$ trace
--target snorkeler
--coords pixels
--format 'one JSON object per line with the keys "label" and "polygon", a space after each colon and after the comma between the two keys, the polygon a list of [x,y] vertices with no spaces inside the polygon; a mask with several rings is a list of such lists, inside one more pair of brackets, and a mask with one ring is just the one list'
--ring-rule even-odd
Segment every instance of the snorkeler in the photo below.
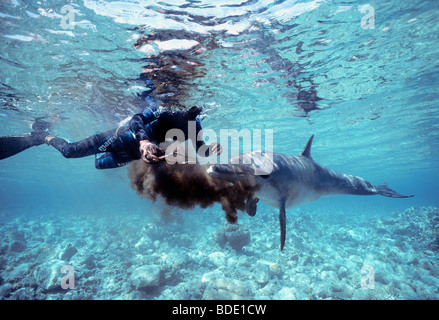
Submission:
{"label": "snorkeler", "polygon": [[[0,137],[0,159],[6,158],[32,147],[46,143],[57,149],[65,158],[78,158],[95,155],[95,165],[97,169],[117,168],[126,165],[132,161],[141,159],[147,163],[155,163],[164,159],[166,153],[157,145],[165,141],[166,133],[171,129],[179,129],[184,132],[185,137],[189,137],[189,121],[195,121],[196,135],[202,130],[199,118],[201,108],[193,107],[185,111],[169,111],[159,106],[158,101],[151,97],[144,99],[148,104],[142,113],[136,114],[132,117],[127,125],[94,135],[77,142],[69,142],[62,138],[52,135],[49,131],[49,125],[38,118],[32,127],[34,131],[28,135]],[[202,156],[208,156],[221,153],[221,146],[213,142]],[[197,152],[205,141],[192,141]]]}

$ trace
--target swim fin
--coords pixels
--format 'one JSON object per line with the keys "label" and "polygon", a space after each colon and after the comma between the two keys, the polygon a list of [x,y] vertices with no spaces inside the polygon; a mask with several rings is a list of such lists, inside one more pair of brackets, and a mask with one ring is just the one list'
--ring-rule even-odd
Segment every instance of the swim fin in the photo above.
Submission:
{"label": "swim fin", "polygon": [[8,136],[0,137],[0,160],[7,158],[23,151],[31,147],[40,145],[45,143],[45,138],[50,134],[48,130],[49,124],[38,119],[37,119],[32,126],[35,131],[28,134],[16,136]]}

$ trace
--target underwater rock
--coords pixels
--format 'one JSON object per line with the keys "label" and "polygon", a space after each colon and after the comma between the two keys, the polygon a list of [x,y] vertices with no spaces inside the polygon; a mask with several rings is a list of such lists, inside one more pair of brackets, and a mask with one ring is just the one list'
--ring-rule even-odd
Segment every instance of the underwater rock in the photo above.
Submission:
{"label": "underwater rock", "polygon": [[135,289],[140,290],[144,290],[148,291],[156,288],[160,285],[161,275],[161,270],[160,266],[156,265],[145,265],[135,269],[131,275],[131,284]]}
{"label": "underwater rock", "polygon": [[61,273],[61,268],[66,265],[66,261],[61,261],[57,259],[54,259],[39,265],[35,268],[34,275],[35,280],[36,284],[40,287],[45,291],[51,291],[56,290],[61,288],[61,280],[63,275]]}
{"label": "underwater rock", "polygon": [[12,241],[9,246],[9,251],[16,252],[22,252],[26,249],[26,245],[21,241],[17,240]]}
{"label": "underwater rock", "polygon": [[11,297],[9,297],[13,300],[34,300],[34,292],[31,288],[25,287],[24,287],[10,293]]}
{"label": "underwater rock", "polygon": [[147,236],[145,235],[144,234],[134,246],[139,252],[146,252],[147,250],[152,248],[153,244],[152,240]]}
{"label": "underwater rock", "polygon": [[203,300],[240,300],[249,299],[253,297],[253,292],[252,288],[249,283],[233,279],[225,278],[219,278],[209,283],[203,294]]}
{"label": "underwater rock", "polygon": [[261,297],[257,297],[257,299],[267,299],[271,298],[278,292],[281,285],[279,282],[279,281],[274,280],[272,281],[271,281],[262,288],[258,290],[263,296]]}
{"label": "underwater rock", "polygon": [[223,225],[217,230],[212,233],[212,236],[215,242],[216,242],[221,246],[219,247],[224,247],[228,242],[233,249],[237,251],[241,251],[243,247],[250,243],[250,233],[248,227],[244,225],[240,224],[230,224],[223,221]]}
{"label": "underwater rock", "polygon": [[350,299],[351,299],[355,291],[355,289],[351,286],[348,284],[344,283],[340,283],[337,287],[338,288],[332,287],[333,292],[332,297],[332,298],[345,300]]}
{"label": "underwater rock", "polygon": [[348,260],[354,264],[356,265],[356,266],[361,268],[363,265],[363,259],[360,257],[356,255],[352,255],[348,257]]}
{"label": "underwater rock", "polygon": [[223,266],[227,264],[227,259],[225,254],[221,252],[214,252],[208,255],[209,261],[211,261],[214,265],[218,267]]}
{"label": "underwater rock", "polygon": [[424,270],[431,271],[434,267],[434,263],[431,261],[426,259],[422,259],[420,262],[420,264],[421,268],[426,269]]}
{"label": "underwater rock", "polygon": [[285,287],[283,288],[273,296],[273,299],[278,300],[293,300],[297,299],[297,290],[294,288],[289,288]]}
{"label": "underwater rock", "polygon": [[341,280],[347,276],[348,274],[348,269],[346,267],[342,266],[338,269],[337,274],[339,279]]}
{"label": "underwater rock", "polygon": [[5,244],[0,243],[0,255],[4,255],[8,250],[9,249],[9,245],[4,243]]}
{"label": "underwater rock", "polygon": [[220,268],[214,270],[206,273],[202,275],[201,282],[204,283],[208,283],[213,282],[220,278],[224,276],[223,271],[225,269],[224,267],[220,267]]}
{"label": "underwater rock", "polygon": [[433,252],[430,250],[424,250],[423,252],[425,255],[433,257],[435,255],[434,252]]}
{"label": "underwater rock", "polygon": [[253,272],[255,281],[260,284],[263,285],[267,284],[270,281],[274,279],[279,278],[280,272],[280,266],[276,263],[260,260],[261,261],[257,261],[255,271]]}
{"label": "underwater rock", "polygon": [[40,223],[36,221],[32,221],[30,224],[30,228],[33,234],[34,234],[41,231],[41,225]]}
{"label": "underwater rock", "polygon": [[70,245],[66,247],[66,248],[62,254],[60,258],[62,260],[68,261],[79,251],[76,248]]}
{"label": "underwater rock", "polygon": [[93,269],[96,268],[96,262],[95,264],[96,259],[94,255],[92,254],[90,254],[83,262],[83,264],[87,266],[89,269]]}
{"label": "underwater rock", "polygon": [[291,277],[291,281],[292,281],[294,287],[302,289],[304,289],[308,288],[311,282],[311,278],[310,278],[309,274],[305,273],[298,273]]}
{"label": "underwater rock", "polygon": [[312,283],[310,286],[310,299],[312,300],[331,299],[333,292],[332,292],[330,283],[324,282],[320,282],[316,283]]}
{"label": "underwater rock", "polygon": [[174,292],[171,293],[169,289],[164,290],[162,294],[163,296],[168,297],[170,297],[166,300],[191,300],[193,296],[192,295],[185,286],[177,286],[174,288]]}
{"label": "underwater rock", "polygon": [[320,275],[320,278],[325,281],[336,282],[340,281],[337,275],[334,271],[322,271]]}
{"label": "underwater rock", "polygon": [[244,225],[240,224],[228,224],[225,229],[225,236],[228,242],[234,250],[241,251],[243,246],[244,247],[250,243],[250,233],[248,227]]}
{"label": "underwater rock", "polygon": [[0,297],[8,297],[11,292],[13,288],[13,285],[11,283],[7,283],[1,286],[0,287]]}
{"label": "underwater rock", "polygon": [[271,279],[271,275],[269,271],[267,266],[263,266],[265,267],[261,269],[254,273],[254,278],[257,283],[261,285],[266,285]]}
{"label": "underwater rock", "polygon": [[25,261],[25,263],[21,263],[14,266],[9,272],[5,272],[4,274],[6,282],[7,282],[11,283],[15,285],[17,283],[23,284],[23,280],[32,268],[32,263],[30,262],[26,263]]}
{"label": "underwater rock", "polygon": [[221,228],[212,232],[212,237],[215,242],[222,248],[226,245],[227,241],[227,239],[224,232],[224,230],[221,226]]}
{"label": "underwater rock", "polygon": [[190,235],[186,234],[182,234],[178,236],[177,241],[178,245],[182,247],[187,247],[191,246],[193,242],[193,238]]}
{"label": "underwater rock", "polygon": [[382,271],[378,269],[380,271],[374,272],[374,279],[375,283],[386,284],[387,284],[391,283],[391,279],[392,279],[391,275],[386,273],[387,272],[382,272]]}
{"label": "underwater rock", "polygon": [[44,227],[44,231],[47,238],[53,237],[57,237],[61,235],[61,228],[58,227],[51,223],[47,223]]}
{"label": "underwater rock", "polygon": [[401,282],[396,284],[398,285],[398,289],[399,288],[401,293],[401,297],[400,298],[404,300],[415,300],[417,299],[417,295],[416,293],[411,286],[405,283]]}
{"label": "underwater rock", "polygon": [[11,241],[20,241],[24,243],[26,242],[24,232],[22,231],[14,231],[10,233],[9,237]]}
{"label": "underwater rock", "polygon": [[410,256],[407,260],[407,265],[412,265],[416,266],[419,265],[419,258],[417,256],[414,255]]}
{"label": "underwater rock", "polygon": [[321,273],[323,271],[334,271],[334,267],[330,264],[328,263],[324,263],[320,268]]}
{"label": "underwater rock", "polygon": [[153,223],[149,223],[145,225],[142,230],[142,234],[146,235],[149,238],[154,241],[157,240],[162,239],[163,237],[163,231],[160,227]]}

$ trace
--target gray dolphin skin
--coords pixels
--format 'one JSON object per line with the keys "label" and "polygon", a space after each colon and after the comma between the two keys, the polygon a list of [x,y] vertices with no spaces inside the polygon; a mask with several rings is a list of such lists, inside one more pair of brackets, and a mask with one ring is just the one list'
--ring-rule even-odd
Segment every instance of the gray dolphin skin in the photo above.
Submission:
{"label": "gray dolphin skin", "polygon": [[278,153],[268,153],[260,151],[241,154],[238,158],[231,159],[228,164],[218,164],[210,166],[207,171],[210,176],[233,183],[240,183],[256,189],[254,196],[246,200],[246,212],[253,217],[256,213],[256,206],[259,199],[271,206],[279,209],[280,235],[280,249],[283,250],[286,236],[286,208],[296,207],[304,203],[315,201],[324,196],[341,194],[354,195],[380,195],[395,198],[408,198],[414,195],[404,196],[387,187],[387,183],[382,185],[374,186],[363,178],[340,173],[320,165],[313,160],[310,153],[314,134],[308,141],[300,156],[291,156]]}

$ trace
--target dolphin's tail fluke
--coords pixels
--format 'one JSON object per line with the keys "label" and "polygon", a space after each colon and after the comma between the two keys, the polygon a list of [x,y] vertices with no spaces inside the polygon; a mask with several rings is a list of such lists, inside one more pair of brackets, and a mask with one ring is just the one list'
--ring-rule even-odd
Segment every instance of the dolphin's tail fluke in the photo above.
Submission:
{"label": "dolphin's tail fluke", "polygon": [[388,183],[386,183],[375,187],[377,190],[377,194],[388,197],[397,198],[409,198],[414,196],[415,195],[410,195],[408,196],[402,195],[391,189],[387,187]]}

